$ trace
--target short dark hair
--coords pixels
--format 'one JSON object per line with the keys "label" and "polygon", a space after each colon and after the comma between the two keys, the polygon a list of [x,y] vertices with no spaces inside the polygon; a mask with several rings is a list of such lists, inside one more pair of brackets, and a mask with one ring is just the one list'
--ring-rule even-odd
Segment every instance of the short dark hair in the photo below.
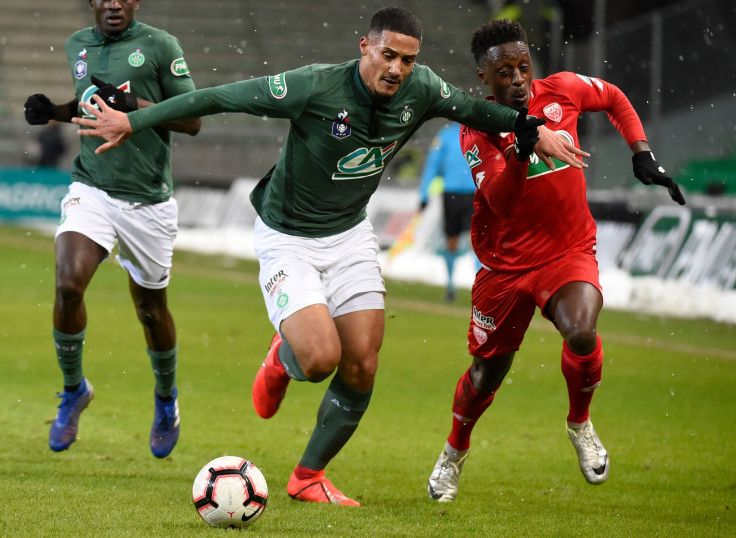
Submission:
{"label": "short dark hair", "polygon": [[485,59],[490,48],[502,44],[521,41],[527,44],[527,37],[523,28],[520,23],[507,19],[494,20],[477,29],[473,34],[471,42],[471,51],[478,66],[481,67]]}
{"label": "short dark hair", "polygon": [[379,34],[385,31],[395,32],[415,38],[421,42],[422,38],[422,26],[417,16],[412,12],[406,9],[399,7],[390,6],[381,9],[374,14],[371,21],[368,34],[375,33]]}

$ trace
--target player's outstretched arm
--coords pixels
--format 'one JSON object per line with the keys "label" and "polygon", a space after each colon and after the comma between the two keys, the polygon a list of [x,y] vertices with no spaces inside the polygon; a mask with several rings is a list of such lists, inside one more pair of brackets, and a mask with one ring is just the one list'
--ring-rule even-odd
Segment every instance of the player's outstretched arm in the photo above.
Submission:
{"label": "player's outstretched arm", "polygon": [[575,156],[590,157],[590,154],[578,148],[564,140],[564,139],[543,125],[538,128],[539,134],[539,141],[535,146],[534,151],[537,155],[551,170],[555,170],[555,166],[551,159],[553,157],[575,168],[586,168],[589,166]]}
{"label": "player's outstretched arm", "polygon": [[97,119],[83,118],[76,117],[72,118],[72,122],[85,128],[77,131],[80,136],[96,136],[105,139],[106,143],[103,144],[96,149],[95,153],[100,154],[114,147],[121,145],[133,132],[126,113],[116,111],[105,104],[104,100],[97,95],[93,95],[92,98],[99,106],[99,110],[86,103],[80,103],[80,106],[89,114]]}

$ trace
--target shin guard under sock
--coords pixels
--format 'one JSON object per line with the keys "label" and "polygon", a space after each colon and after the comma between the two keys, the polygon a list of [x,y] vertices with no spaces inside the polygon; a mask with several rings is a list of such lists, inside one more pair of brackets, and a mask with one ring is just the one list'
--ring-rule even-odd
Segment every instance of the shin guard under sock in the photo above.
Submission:
{"label": "shin guard under sock", "polygon": [[561,368],[567,384],[569,400],[569,410],[567,418],[568,422],[580,423],[585,422],[589,417],[589,409],[594,390],[601,382],[603,358],[602,341],[598,335],[596,346],[592,353],[586,356],[577,355],[572,352],[565,342],[563,342],[562,361]]}
{"label": "shin guard under sock", "polygon": [[76,387],[80,384],[83,378],[82,361],[82,356],[85,333],[85,329],[78,333],[71,335],[59,332],[54,328],[53,337],[59,366],[62,371],[65,389]]}
{"label": "shin guard under sock", "polygon": [[318,470],[324,469],[329,462],[347,442],[355,431],[369,403],[372,393],[372,389],[366,392],[359,391],[347,385],[336,372],[323,398],[317,414],[317,422],[301,460],[300,465],[309,469]]}
{"label": "shin guard under sock", "polygon": [[477,421],[483,413],[492,403],[498,388],[489,393],[478,393],[474,387],[470,375],[469,368],[457,383],[452,409],[453,414],[452,429],[447,441],[455,449],[461,451],[469,449],[471,433]]}
{"label": "shin guard under sock", "polygon": [[158,396],[164,398],[172,396],[176,385],[177,357],[177,345],[173,349],[166,351],[155,351],[147,349],[151,362],[155,379],[155,391]]}

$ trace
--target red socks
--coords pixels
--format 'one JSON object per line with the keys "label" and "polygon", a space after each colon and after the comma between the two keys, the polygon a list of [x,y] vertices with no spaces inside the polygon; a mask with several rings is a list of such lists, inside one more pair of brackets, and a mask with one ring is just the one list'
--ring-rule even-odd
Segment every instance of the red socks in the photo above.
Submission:
{"label": "red socks", "polygon": [[561,363],[562,371],[567,383],[569,399],[569,412],[567,418],[568,422],[583,423],[589,418],[589,408],[594,389],[600,384],[603,360],[603,353],[601,339],[597,335],[597,344],[591,355],[583,356],[574,354],[563,341],[562,359]]}
{"label": "red socks", "polygon": [[481,394],[477,392],[473,386],[470,376],[470,369],[468,369],[458,382],[452,407],[453,415],[452,429],[447,441],[452,447],[460,451],[469,449],[471,433],[477,421],[483,413],[492,403],[498,388],[492,392]]}
{"label": "red socks", "polygon": [[[562,355],[562,371],[567,384],[569,400],[569,412],[567,418],[568,422],[583,423],[589,418],[589,409],[594,390],[600,384],[603,361],[602,341],[598,335],[596,346],[591,355],[581,356],[574,354],[564,341]],[[500,385],[493,392],[480,394],[474,389],[470,375],[470,368],[458,381],[456,388],[452,409],[453,414],[452,429],[447,440],[450,446],[459,451],[468,450],[472,431],[476,423],[485,410],[490,406]]]}
{"label": "red socks", "polygon": [[312,478],[317,475],[321,471],[317,470],[314,470],[304,467],[299,463],[295,469],[294,473],[299,480],[306,480]]}

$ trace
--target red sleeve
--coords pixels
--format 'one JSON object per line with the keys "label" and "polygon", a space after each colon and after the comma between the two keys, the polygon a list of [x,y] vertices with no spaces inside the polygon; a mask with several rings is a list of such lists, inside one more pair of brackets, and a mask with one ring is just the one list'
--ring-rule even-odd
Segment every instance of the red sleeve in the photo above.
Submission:
{"label": "red sleeve", "polygon": [[627,97],[618,87],[601,79],[568,73],[560,74],[566,78],[571,90],[576,96],[581,112],[605,111],[611,123],[626,141],[629,146],[638,141],[646,141],[646,136],[640,119]]}
{"label": "red sleeve", "polygon": [[496,177],[491,177],[481,185],[481,192],[487,201],[492,210],[501,217],[508,218],[514,213],[523,194],[529,163],[528,159],[521,163],[514,155],[510,155],[502,172]]}
{"label": "red sleeve", "polygon": [[464,126],[460,134],[461,147],[466,155],[474,181],[480,192],[493,212],[504,218],[510,217],[517,208],[524,190],[529,161],[521,162],[511,153],[510,146],[506,152],[509,156],[507,160],[498,144],[508,145],[512,138],[509,134],[508,138],[491,134],[487,135]]}

